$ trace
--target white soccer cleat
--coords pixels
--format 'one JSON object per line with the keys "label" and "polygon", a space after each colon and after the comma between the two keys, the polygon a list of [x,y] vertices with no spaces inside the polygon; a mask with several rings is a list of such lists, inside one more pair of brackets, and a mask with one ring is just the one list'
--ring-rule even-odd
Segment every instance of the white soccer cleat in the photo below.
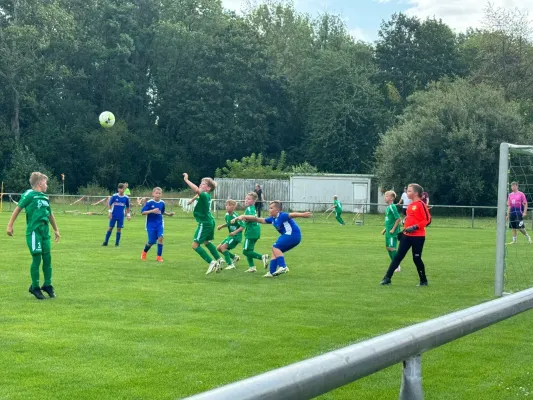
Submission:
{"label": "white soccer cleat", "polygon": [[249,267],[251,268],[247,268],[249,269],[244,272],[254,273],[256,272],[256,268],[254,267]]}
{"label": "white soccer cleat", "polygon": [[218,266],[218,262],[216,261],[211,261],[207,270],[206,275],[210,274],[211,273],[216,270]]}
{"label": "white soccer cleat", "polygon": [[397,266],[399,267],[395,269],[395,272],[401,272],[401,266]]}
{"label": "white soccer cleat", "polygon": [[282,274],[287,273],[289,271],[288,267],[278,267],[276,271],[274,272],[273,276],[278,276]]}
{"label": "white soccer cleat", "polygon": [[269,272],[268,272],[264,275],[262,276],[265,278],[272,278],[275,276],[273,275]]}
{"label": "white soccer cleat", "polygon": [[240,256],[236,255],[235,255],[232,261],[233,261],[234,264],[238,262],[240,260]]}
{"label": "white soccer cleat", "polygon": [[528,236],[527,239],[529,244],[532,244],[532,240],[530,236]]}
{"label": "white soccer cleat", "polygon": [[225,266],[225,270],[229,270],[234,269],[237,267],[233,264],[229,264],[226,268]]}
{"label": "white soccer cleat", "polygon": [[269,258],[268,254],[264,254],[263,256],[262,254],[262,260],[264,268],[265,269],[267,269],[269,265]]}

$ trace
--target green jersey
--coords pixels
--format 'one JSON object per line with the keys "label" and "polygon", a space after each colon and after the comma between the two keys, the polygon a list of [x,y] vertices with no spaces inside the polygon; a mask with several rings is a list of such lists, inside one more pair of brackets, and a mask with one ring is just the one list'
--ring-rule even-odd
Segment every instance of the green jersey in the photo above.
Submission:
{"label": "green jersey", "polygon": [[342,205],[340,201],[336,200],[334,200],[334,205],[336,212],[342,212]]}
{"label": "green jersey", "polygon": [[[395,204],[391,204],[386,208],[385,213],[385,228],[388,233],[392,228],[393,228],[396,221],[400,216],[398,212],[397,208]],[[400,227],[399,223],[396,228],[395,233],[399,232],[400,228]]]}
{"label": "green jersey", "polygon": [[200,192],[200,193],[197,199],[197,202],[194,208],[193,214],[197,222],[202,223],[214,223],[214,219],[211,213],[211,197],[209,193],[205,192]]}
{"label": "green jersey", "polygon": [[[246,225],[245,238],[252,239],[256,239],[256,240],[260,238],[260,228],[259,223],[255,222],[246,221]],[[252,205],[247,207],[245,211],[245,215],[251,215],[257,217],[256,210],[254,205]]]}
{"label": "green jersey", "polygon": [[[231,214],[227,213],[225,215],[225,220],[228,230],[230,234],[232,233],[241,227],[245,227],[244,221],[238,220],[234,222],[236,223],[232,224],[231,221],[239,216],[235,212]],[[240,232],[233,236],[238,241],[242,241],[242,229]]]}
{"label": "green jersey", "polygon": [[18,204],[19,207],[26,210],[26,222],[27,224],[26,235],[31,235],[39,226],[49,222],[49,217],[52,213],[49,202],[48,196],[44,193],[35,191],[33,189],[29,189],[23,193]]}

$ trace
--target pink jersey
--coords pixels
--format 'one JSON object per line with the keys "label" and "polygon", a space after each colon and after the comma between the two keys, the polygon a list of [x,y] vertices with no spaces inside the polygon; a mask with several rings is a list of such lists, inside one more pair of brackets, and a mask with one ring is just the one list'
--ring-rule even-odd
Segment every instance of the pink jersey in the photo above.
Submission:
{"label": "pink jersey", "polygon": [[524,204],[528,202],[527,201],[525,196],[523,192],[519,191],[515,192],[511,192],[509,195],[508,200],[508,206],[510,206],[510,210],[511,214],[522,214],[524,209]]}

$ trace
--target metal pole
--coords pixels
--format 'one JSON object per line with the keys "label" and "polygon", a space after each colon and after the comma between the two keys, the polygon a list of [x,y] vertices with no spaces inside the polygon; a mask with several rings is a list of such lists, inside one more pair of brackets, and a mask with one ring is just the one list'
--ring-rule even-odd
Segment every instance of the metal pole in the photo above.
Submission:
{"label": "metal pole", "polygon": [[496,252],[495,275],[495,296],[500,297],[503,295],[504,285],[505,253],[506,219],[506,213],[507,195],[508,189],[507,185],[508,177],[509,151],[509,143],[501,143],[500,148],[499,175],[498,184],[498,200],[496,236]]}
{"label": "metal pole", "polygon": [[402,380],[399,399],[402,400],[423,400],[424,396],[423,394],[422,381],[421,355],[418,355],[403,361],[403,367]]}
{"label": "metal pole", "polygon": [[475,210],[473,206],[472,208],[472,212],[471,219],[472,217],[471,224],[472,222],[471,227],[474,228],[474,215],[475,211],[473,210]]}

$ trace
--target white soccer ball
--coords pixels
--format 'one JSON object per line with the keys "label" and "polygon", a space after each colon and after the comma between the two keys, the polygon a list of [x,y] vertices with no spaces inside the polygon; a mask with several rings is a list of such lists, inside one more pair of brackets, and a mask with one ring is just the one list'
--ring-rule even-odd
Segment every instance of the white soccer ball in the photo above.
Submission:
{"label": "white soccer ball", "polygon": [[102,127],[107,128],[109,128],[113,126],[115,122],[115,118],[114,114],[108,111],[105,111],[101,113],[99,117],[99,121]]}

